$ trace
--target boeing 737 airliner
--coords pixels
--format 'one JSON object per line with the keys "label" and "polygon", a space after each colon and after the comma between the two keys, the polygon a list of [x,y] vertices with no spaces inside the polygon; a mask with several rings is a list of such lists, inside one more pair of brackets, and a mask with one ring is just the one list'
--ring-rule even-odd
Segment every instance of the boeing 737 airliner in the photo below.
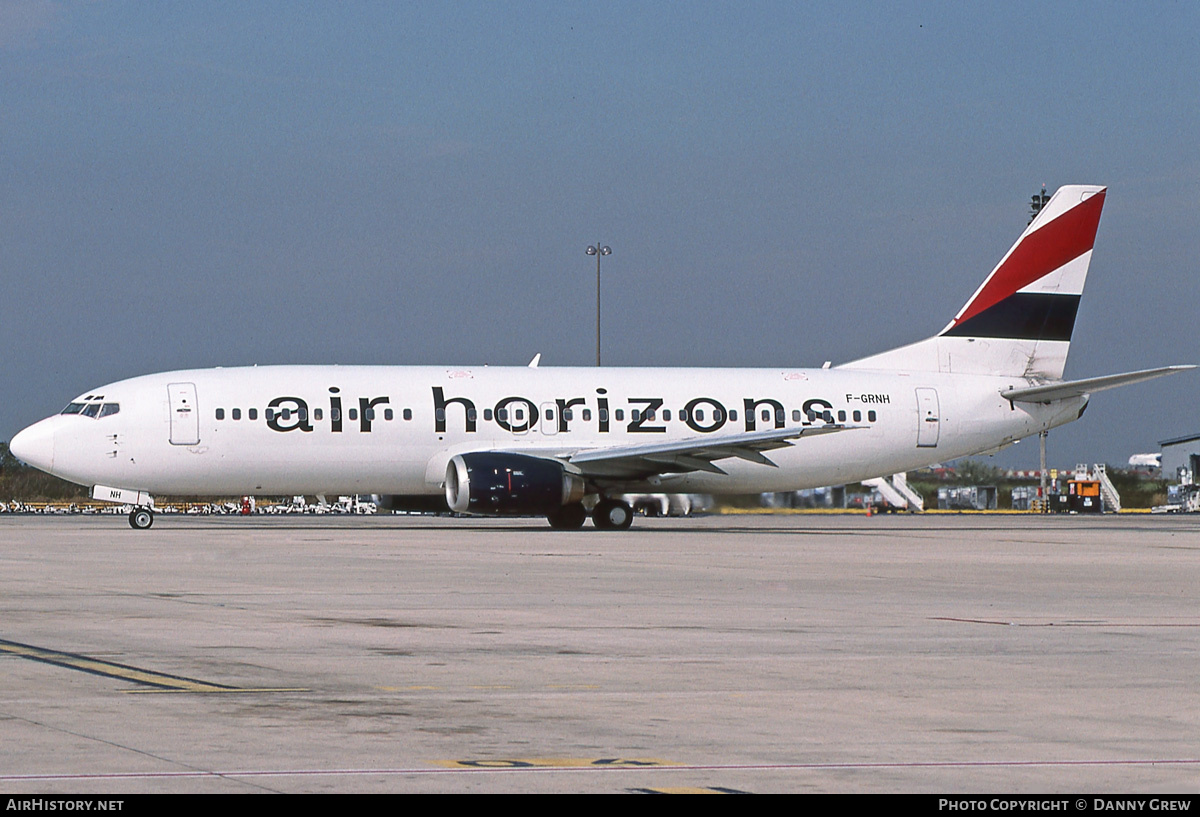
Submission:
{"label": "boeing 737 airliner", "polygon": [[790,490],[859,481],[998,448],[1080,417],[1094,392],[1194,367],[1177,366],[1063,382],[1064,365],[1105,196],[1102,186],[1069,186],[1059,189],[953,320],[935,337],[836,367],[820,369],[682,369],[284,366],[178,371],[130,379],[92,389],[12,439],[11,452],[34,467],[92,488],[93,497],[132,506],[130,525],[146,529],[153,523],[153,495],[220,495],[380,494],[391,508],[438,509],[481,515],[544,515],[555,528],[580,528],[589,515],[598,529],[628,529],[633,511],[620,495],[637,492],[726,494]]}

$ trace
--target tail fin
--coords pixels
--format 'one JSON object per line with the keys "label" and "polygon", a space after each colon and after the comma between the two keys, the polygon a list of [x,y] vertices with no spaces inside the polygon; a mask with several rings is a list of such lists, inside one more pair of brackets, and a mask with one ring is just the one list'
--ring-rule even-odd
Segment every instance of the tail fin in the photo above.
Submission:
{"label": "tail fin", "polygon": [[1007,375],[1053,380],[1061,380],[1080,298],[1084,286],[1106,191],[1104,187],[1076,185],[1060,188],[978,289],[941,333],[924,341],[845,364],[839,368],[888,369]]}

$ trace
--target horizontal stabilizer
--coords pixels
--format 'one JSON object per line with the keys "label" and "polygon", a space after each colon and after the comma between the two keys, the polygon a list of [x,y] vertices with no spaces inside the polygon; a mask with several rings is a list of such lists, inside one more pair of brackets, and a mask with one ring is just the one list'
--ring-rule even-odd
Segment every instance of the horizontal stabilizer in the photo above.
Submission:
{"label": "horizontal stabilizer", "polygon": [[1196,365],[1175,365],[1165,367],[1072,381],[1033,387],[1002,390],[1000,395],[1009,401],[1045,403],[1077,397],[1121,386],[1137,383],[1196,368]]}

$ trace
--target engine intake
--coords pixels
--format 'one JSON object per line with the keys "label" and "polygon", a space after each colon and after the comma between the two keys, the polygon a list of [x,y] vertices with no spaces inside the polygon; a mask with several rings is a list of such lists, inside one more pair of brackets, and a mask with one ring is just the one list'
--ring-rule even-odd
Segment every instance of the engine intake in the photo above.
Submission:
{"label": "engine intake", "polygon": [[568,473],[562,464],[553,460],[530,456],[504,453],[479,452],[456,455],[448,462],[445,483],[447,504],[454,512],[484,515],[545,515],[566,505],[582,501],[585,489],[584,481],[577,475]]}

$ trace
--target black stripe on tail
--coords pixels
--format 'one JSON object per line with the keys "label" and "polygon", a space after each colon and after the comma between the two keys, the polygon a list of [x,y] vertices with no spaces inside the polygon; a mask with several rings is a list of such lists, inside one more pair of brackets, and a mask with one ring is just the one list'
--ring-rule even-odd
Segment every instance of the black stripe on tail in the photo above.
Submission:
{"label": "black stripe on tail", "polygon": [[1059,341],[1070,341],[1080,299],[1079,294],[1031,293],[1016,292],[943,333],[947,336]]}

